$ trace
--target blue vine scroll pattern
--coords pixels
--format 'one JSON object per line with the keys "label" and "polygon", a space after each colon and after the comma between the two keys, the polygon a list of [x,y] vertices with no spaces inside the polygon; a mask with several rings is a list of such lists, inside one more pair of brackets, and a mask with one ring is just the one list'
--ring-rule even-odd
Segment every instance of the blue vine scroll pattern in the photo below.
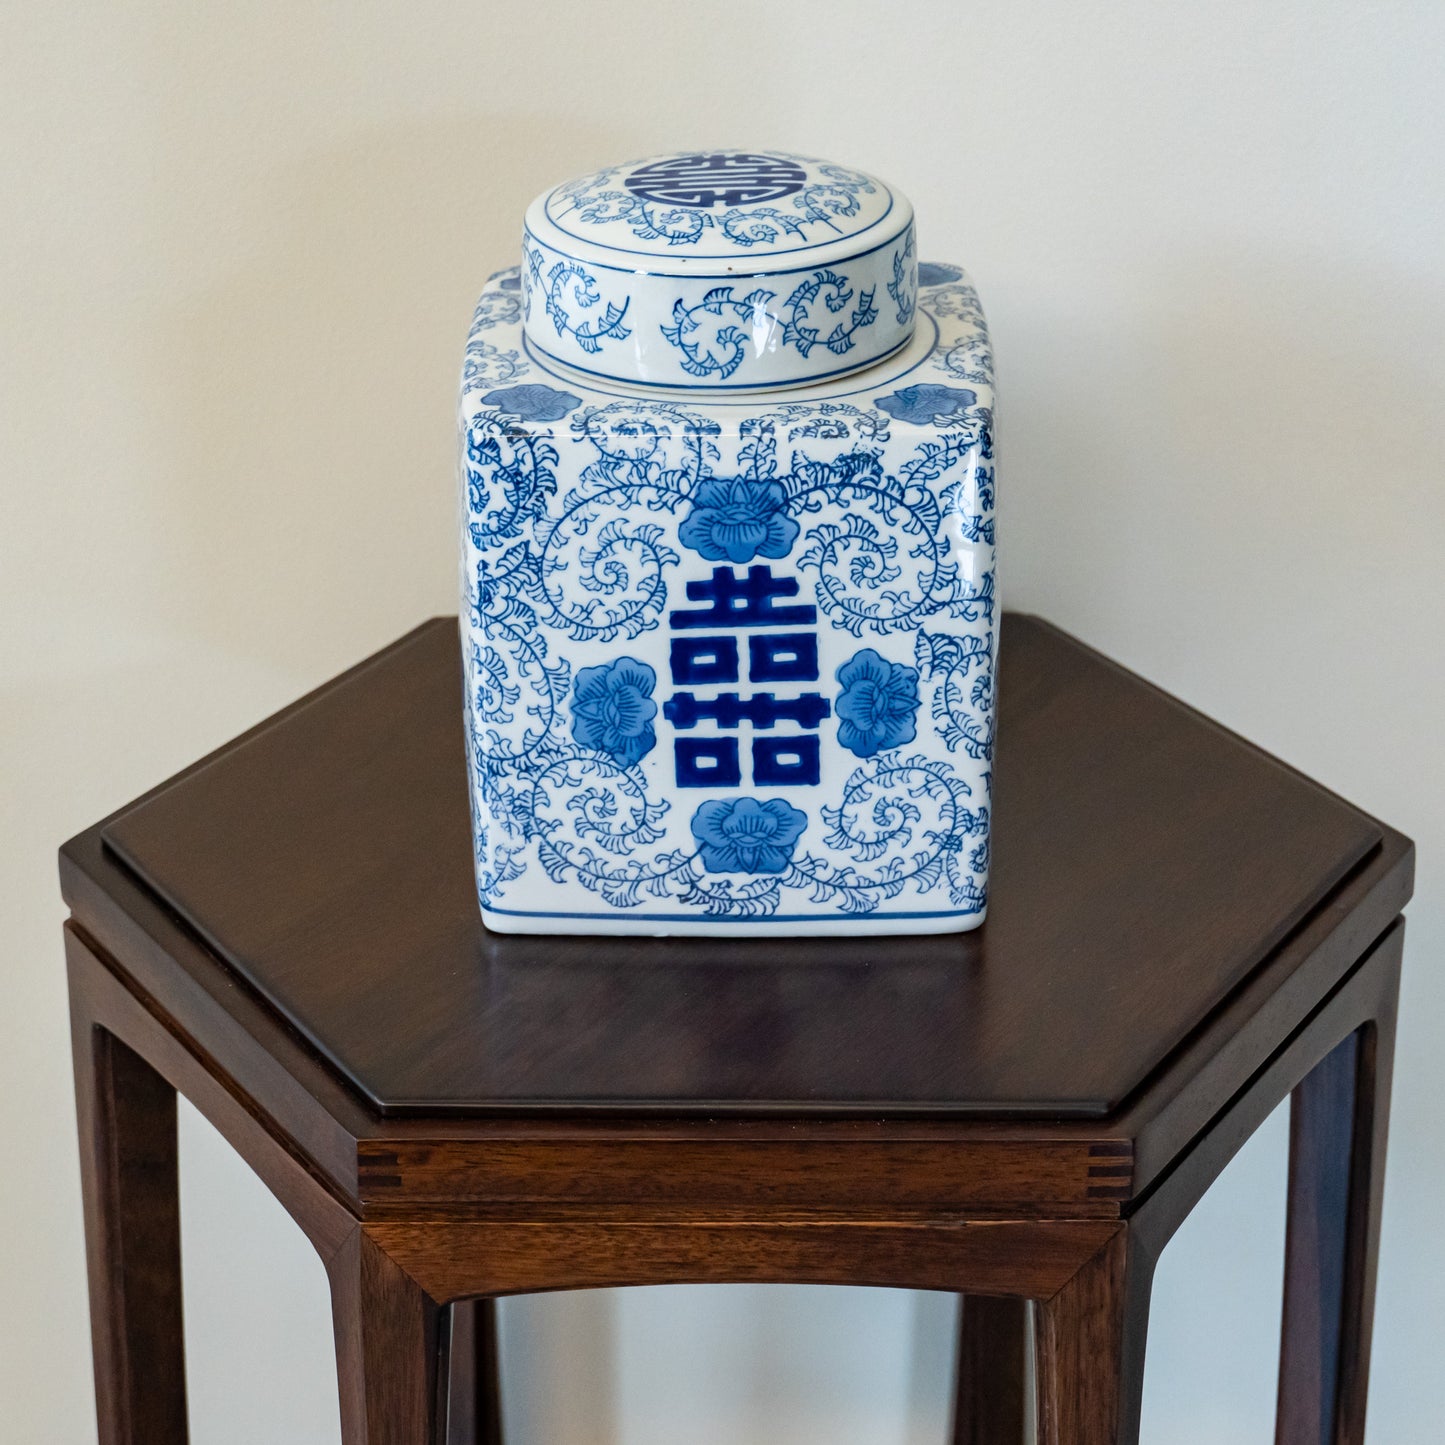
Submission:
{"label": "blue vine scroll pattern", "polygon": [[[523,244],[530,282],[542,295],[547,315],[559,336],[570,334],[585,353],[597,354],[606,340],[623,340],[632,333],[622,322],[630,306],[630,298],[624,298],[621,307],[609,300],[601,316],[587,315],[574,320],[573,308],[588,313],[602,302],[594,277],[580,265],[564,259],[548,268],[544,279],[545,260],[538,248]],[[526,308],[530,312],[531,294],[529,289]]]}
{"label": "blue vine scroll pattern", "polygon": [[482,384],[494,385],[514,379],[527,371],[527,364],[517,349],[500,347],[488,340],[485,333],[500,327],[515,327],[521,316],[521,300],[517,288],[517,269],[513,268],[489,279],[500,282],[498,288],[483,291],[475,309],[464,356],[462,382],[464,390]]}
{"label": "blue vine scroll pattern", "polygon": [[842,506],[842,517],[817,523],[806,534],[807,546],[797,559],[801,570],[814,572],[817,605],[833,624],[860,638],[866,631],[878,635],[920,628],[927,619],[942,615],[965,622],[992,621],[994,608],[993,573],[970,578],[958,564],[949,522],[981,537],[992,527],[991,509],[980,511],[973,443],[966,435],[946,435],[938,441],[924,440],[896,475],[884,471],[875,455],[861,450],[845,455],[826,468],[808,464],[783,482],[791,503],[801,510],[822,511],[825,500]]}
{"label": "blue vine scroll pattern", "polygon": [[892,276],[886,288],[896,307],[896,317],[899,324],[907,324],[915,312],[918,280],[916,268],[910,265],[915,255],[915,240],[913,231],[909,229],[904,244],[893,256],[891,264]]}
{"label": "blue vine scroll pattern", "polygon": [[[912,730],[896,718],[874,729],[835,801],[780,832],[777,847],[728,850],[722,815],[688,826],[670,818],[673,804],[657,793],[641,760],[652,747],[652,669],[627,656],[587,668],[551,651],[554,641],[590,648],[640,636],[660,626],[681,523],[720,496],[756,486],[799,527],[779,531],[803,573],[812,572],[819,608],[834,626],[854,635],[916,632],[916,666],[919,700],[938,723],[947,748],[980,760],[991,745],[991,700],[968,675],[991,643],[992,573],[968,577],[953,556],[957,536],[992,539],[992,480],[985,409],[939,417],[940,436],[923,438],[895,472],[881,459],[889,422],[879,413],[841,403],[828,421],[846,450],[824,462],[789,450],[783,471],[777,442],[803,421],[790,406],[752,419],[732,466],[722,469],[718,424],[673,402],[586,404],[570,393],[536,383],[490,391],[466,416],[463,442],[471,563],[468,596],[473,639],[466,656],[478,880],[483,904],[499,907],[533,855],[554,883],[577,883],[614,909],[664,902],[699,917],[750,919],[790,910],[864,917],[907,892],[960,913],[983,909],[989,807],[950,760],[911,750]],[[553,425],[564,418],[586,461],[564,492]],[[777,799],[749,802],[746,828],[785,812]],[[859,652],[851,665],[879,670],[876,654]],[[613,716],[613,692],[631,711]]]}
{"label": "blue vine scroll pattern", "polygon": [[[993,633],[958,636],[920,631],[916,642],[915,657],[922,674],[936,684],[931,711],[948,751],[962,749],[970,758],[990,763],[993,749]],[[976,664],[979,669],[969,685],[970,672]]]}
{"label": "blue vine scroll pattern", "polygon": [[[783,344],[794,346],[805,358],[814,346],[821,345],[836,355],[842,355],[853,348],[855,333],[875,322],[878,314],[874,301],[874,289],[859,291],[857,304],[845,319],[841,315],[855,295],[845,278],[827,269],[817,272],[793,291],[784,307]],[[823,334],[831,319],[834,324]]]}
{"label": "blue vine scroll pattern", "polygon": [[683,353],[681,364],[684,371],[695,376],[716,375],[720,381],[729,378],[745,359],[748,337],[761,335],[765,341],[778,322],[768,308],[776,293],[758,288],[742,298],[735,298],[731,285],[709,290],[700,302],[689,307],[685,298],[677,298],[673,308],[673,325],[660,327],[664,338]]}
{"label": "blue vine scroll pattern", "polygon": [[993,356],[982,308],[975,288],[966,281],[955,281],[938,287],[930,297],[930,307],[937,316],[959,318],[968,328],[962,337],[939,354],[938,363],[948,374],[961,380],[984,386],[992,386]]}
{"label": "blue vine scroll pattern", "polygon": [[816,345],[842,356],[854,347],[856,334],[878,318],[873,289],[860,290],[850,314],[842,315],[856,294],[845,278],[830,270],[820,269],[798,284],[778,310],[771,308],[777,293],[759,287],[739,299],[730,285],[711,288],[699,302],[689,305],[686,298],[677,298],[672,311],[673,325],[660,327],[664,338],[683,353],[682,368],[693,376],[715,375],[720,382],[732,375],[745,358],[748,341],[760,352],[774,334],[806,358]]}

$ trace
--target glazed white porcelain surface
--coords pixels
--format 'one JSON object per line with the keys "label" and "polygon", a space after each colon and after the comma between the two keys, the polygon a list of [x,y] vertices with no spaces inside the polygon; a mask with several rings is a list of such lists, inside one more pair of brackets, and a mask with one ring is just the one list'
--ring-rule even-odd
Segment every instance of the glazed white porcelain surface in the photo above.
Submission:
{"label": "glazed white porcelain surface", "polygon": [[858,373],[778,394],[655,393],[558,367],[539,352],[525,317],[524,267],[494,275],[479,301],[466,351],[460,413],[463,514],[463,632],[477,880],[485,925],[498,932],[771,935],[959,932],[982,922],[986,903],[996,627],[992,361],[975,289],[958,267],[923,266],[909,304],[916,327],[896,355]]}
{"label": "glazed white porcelain surface", "polygon": [[641,388],[736,393],[793,387],[857,371],[901,349],[912,335],[917,281],[912,206],[884,181],[848,167],[778,151],[718,150],[668,154],[617,166],[557,186],[537,198],[526,213],[521,274],[524,331],[535,354],[597,380]]}

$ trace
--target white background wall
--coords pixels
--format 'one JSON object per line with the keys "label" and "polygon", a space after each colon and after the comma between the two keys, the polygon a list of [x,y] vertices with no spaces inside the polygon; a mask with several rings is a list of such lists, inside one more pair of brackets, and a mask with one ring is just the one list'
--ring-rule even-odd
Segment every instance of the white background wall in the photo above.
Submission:
{"label": "white background wall", "polygon": [[[916,201],[924,258],[962,260],[975,274],[996,336],[1002,388],[1000,490],[1004,590],[1011,606],[1040,611],[1416,836],[1422,859],[1409,933],[1372,1404],[1373,1445],[1409,1445],[1438,1436],[1445,1279],[1442,1241],[1445,802],[1442,792],[1445,350],[1445,11],[1433,3],[1101,4],[782,3],[371,4],[268,0],[237,6],[13,2],[0,9],[0,282],[5,357],[0,492],[0,870],[4,953],[0,971],[0,1436],[29,1445],[93,1440],[82,1253],[53,850],[64,838],[426,616],[454,608],[452,412],[463,334],[483,276],[514,259],[523,204],[544,185],[606,162],[686,144],[752,143],[819,152],[891,177]],[[949,1316],[939,1296],[737,1288],[551,1298],[508,1306],[507,1364],[515,1445],[937,1445],[944,1415]],[[299,1236],[204,1124],[183,1117],[186,1257],[196,1445],[286,1445],[337,1438],[324,1278]],[[1278,1117],[1259,1135],[1166,1256],[1159,1280],[1145,1439],[1151,1442],[1267,1442],[1278,1310],[1284,1134]]]}

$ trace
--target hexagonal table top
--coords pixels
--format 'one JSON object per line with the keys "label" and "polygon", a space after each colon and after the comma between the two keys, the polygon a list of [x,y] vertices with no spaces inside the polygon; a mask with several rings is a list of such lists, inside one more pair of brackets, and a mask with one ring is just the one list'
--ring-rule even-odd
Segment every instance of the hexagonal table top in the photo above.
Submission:
{"label": "hexagonal table top", "polygon": [[1229,1000],[1380,846],[1387,830],[1334,795],[1043,621],[1012,614],[1003,619],[990,912],[981,930],[938,937],[744,940],[493,936],[482,929],[474,891],[456,620],[433,620],[114,817],[100,832],[104,845],[377,1110],[480,1113],[529,1110],[1101,1118],[1118,1108]]}

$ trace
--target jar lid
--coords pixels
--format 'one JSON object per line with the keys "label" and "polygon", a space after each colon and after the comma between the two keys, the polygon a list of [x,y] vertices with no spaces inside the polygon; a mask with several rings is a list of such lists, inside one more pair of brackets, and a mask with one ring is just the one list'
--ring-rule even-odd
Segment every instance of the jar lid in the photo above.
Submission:
{"label": "jar lid", "polygon": [[535,199],[525,215],[522,275],[525,343],[543,358],[597,379],[684,391],[747,391],[796,386],[862,369],[904,347],[913,333],[917,281],[912,206],[902,194],[873,176],[840,165],[779,151],[716,150],[675,153],[611,167],[556,187]]}

